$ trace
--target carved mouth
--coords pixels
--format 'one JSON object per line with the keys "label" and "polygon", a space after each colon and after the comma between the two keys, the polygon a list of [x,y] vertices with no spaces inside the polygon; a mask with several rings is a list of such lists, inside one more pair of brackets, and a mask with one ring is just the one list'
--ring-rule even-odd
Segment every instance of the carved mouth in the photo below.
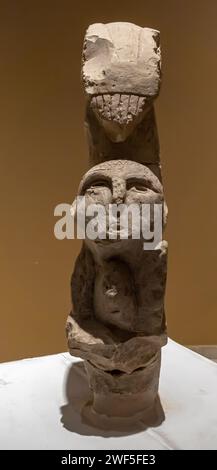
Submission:
{"label": "carved mouth", "polygon": [[134,241],[136,240],[134,239],[133,239],[132,234],[129,234],[127,238],[121,238],[120,234],[121,233],[117,231],[116,234],[117,234],[117,238],[106,238],[102,239],[96,238],[94,241],[94,243],[105,245],[108,245],[116,243],[121,243],[133,240]]}
{"label": "carved mouth", "polygon": [[115,122],[121,126],[125,126],[131,123],[136,118],[140,115],[142,115],[145,109],[147,101],[146,97],[133,94],[114,93],[116,94],[102,94],[96,95],[92,97],[90,102],[90,106],[95,113],[99,119]]}
{"label": "carved mouth", "polygon": [[108,239],[96,239],[95,238],[94,243],[96,243],[100,245],[100,244],[104,246],[105,245],[110,245],[115,243],[119,243],[123,241],[123,240],[116,238],[118,239],[112,239],[106,238]]}

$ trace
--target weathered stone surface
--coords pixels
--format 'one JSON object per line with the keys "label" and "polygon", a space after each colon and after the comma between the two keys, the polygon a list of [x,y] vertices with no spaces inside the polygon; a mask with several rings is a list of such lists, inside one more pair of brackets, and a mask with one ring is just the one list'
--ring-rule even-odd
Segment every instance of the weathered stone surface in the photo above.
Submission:
{"label": "weathered stone surface", "polygon": [[161,60],[159,38],[159,31],[148,28],[142,28],[134,24],[121,22],[122,23],[115,23],[103,24],[99,23],[91,25],[87,30],[84,41],[82,75],[86,92],[91,96],[107,94],[124,93],[134,94],[150,98],[155,98],[159,91],[160,81],[160,72]]}
{"label": "weathered stone surface", "polygon": [[115,158],[125,158],[146,164],[155,163],[155,170],[160,176],[159,161],[159,145],[153,105],[153,101],[158,96],[161,79],[161,58],[159,36],[159,32],[149,28],[142,28],[130,23],[112,23],[108,24],[95,24],[90,26],[86,33],[84,43],[82,73],[84,88],[87,96],[86,127],[89,145],[90,163],[92,165]]}
{"label": "weathered stone surface", "polygon": [[[160,85],[160,55],[159,32],[148,28],[142,28],[128,23],[92,24],[86,32],[83,53],[82,76],[87,99],[86,126],[89,146],[90,168],[82,179],[78,191],[78,196],[84,196],[86,209],[93,204],[102,205],[106,215],[106,225],[99,228],[106,233],[105,240],[98,235],[94,240],[86,236],[82,249],[77,259],[71,281],[72,309],[67,321],[67,335],[70,354],[84,358],[90,386],[93,393],[92,401],[84,407],[84,414],[92,424],[97,425],[97,417],[101,416],[98,425],[116,426],[118,417],[132,421],[144,420],[148,409],[150,414],[157,402],[161,348],[167,341],[164,305],[167,265],[167,241],[161,240],[152,250],[143,250],[144,235],[142,228],[144,213],[135,221],[132,214],[128,216],[127,239],[120,238],[122,220],[120,216],[116,228],[108,224],[111,204],[129,209],[132,204],[140,208],[146,203],[151,207],[157,204],[162,206],[162,228],[166,225],[167,211],[161,178],[158,138],[153,103],[158,94]],[[139,235],[136,240],[133,236],[135,228]],[[106,416],[115,420],[106,422]],[[116,231],[117,238],[110,239]],[[90,221],[85,214],[86,225]],[[155,221],[151,215],[151,225]]]}
{"label": "weathered stone surface", "polygon": [[105,371],[114,371],[118,370],[130,374],[138,368],[146,367],[153,359],[159,351],[161,347],[165,345],[167,341],[166,335],[164,330],[160,335],[153,335],[151,336],[131,334],[120,330],[102,323],[93,318],[89,319],[81,319],[74,315],[69,315],[67,322],[68,343],[71,354],[90,361],[95,366]]}
{"label": "weathered stone surface", "polygon": [[154,359],[143,368],[136,370],[130,374],[123,373],[116,371],[113,373],[108,373],[94,366],[88,361],[85,362],[86,369],[90,387],[93,392],[93,401],[92,408],[95,413],[99,415],[103,415],[112,418],[116,417],[132,419],[144,419],[147,412],[154,407],[157,397],[159,381],[160,363],[160,351]]}

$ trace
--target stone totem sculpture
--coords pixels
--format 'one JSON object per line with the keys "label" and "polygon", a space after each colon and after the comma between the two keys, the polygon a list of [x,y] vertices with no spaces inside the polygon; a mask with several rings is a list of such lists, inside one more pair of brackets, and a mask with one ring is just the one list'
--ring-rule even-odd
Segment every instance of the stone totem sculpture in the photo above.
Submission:
{"label": "stone totem sculpture", "polygon": [[[164,305],[167,263],[167,242],[163,240],[152,250],[143,250],[143,237],[132,238],[132,220],[128,228],[128,238],[109,238],[109,226],[105,239],[90,240],[87,236],[76,262],[71,282],[72,301],[73,307],[67,321],[67,334],[69,350],[72,355],[83,357],[92,395],[91,401],[85,405],[82,411],[94,425],[114,427],[117,420],[132,423],[145,419],[146,413],[153,409],[157,400],[160,368],[161,348],[167,341]],[[92,24],[86,32],[83,51],[82,76],[87,100],[85,125],[89,144],[89,170],[84,176],[79,186],[78,195],[85,196],[86,207],[93,203],[103,205],[108,216],[110,204],[138,204],[162,204],[162,225],[165,226],[167,214],[162,185],[158,137],[153,103],[159,92],[161,77],[161,64],[159,31],[126,23]]]}

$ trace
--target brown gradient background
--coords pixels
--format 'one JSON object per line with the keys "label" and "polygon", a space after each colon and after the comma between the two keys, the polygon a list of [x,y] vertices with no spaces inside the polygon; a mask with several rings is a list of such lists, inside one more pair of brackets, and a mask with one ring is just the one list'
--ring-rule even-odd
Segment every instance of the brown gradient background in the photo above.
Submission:
{"label": "brown gradient background", "polygon": [[63,0],[0,1],[0,85],[1,95],[0,112],[1,204],[1,272],[0,361],[59,352],[66,349],[65,320],[70,308],[70,274],[81,243],[77,241],[56,241],[53,234],[54,208],[59,202],[72,202],[81,176],[87,167],[87,149],[83,130],[84,100],[80,79],[80,61],[84,31],[89,24],[95,22],[127,21],[160,30],[163,55],[163,86],[156,106],[160,139],[165,190],[169,209],[167,236],[169,240],[169,264],[166,305],[169,335],[184,344],[198,344],[217,343],[217,291],[216,280],[217,252],[216,237],[217,231],[216,210],[217,132],[216,128],[217,108],[217,1],[173,0],[99,1],[79,2]]}

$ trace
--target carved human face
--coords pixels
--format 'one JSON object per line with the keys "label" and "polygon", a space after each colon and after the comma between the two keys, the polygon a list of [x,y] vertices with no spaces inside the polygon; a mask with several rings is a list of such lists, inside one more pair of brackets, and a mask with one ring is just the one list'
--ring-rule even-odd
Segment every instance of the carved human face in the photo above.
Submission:
{"label": "carved human face", "polygon": [[[140,208],[142,204],[157,204],[164,203],[163,192],[162,185],[159,180],[148,167],[138,163],[126,160],[115,160],[102,163],[94,167],[86,173],[81,182],[79,189],[79,195],[84,195],[86,208],[92,204],[102,205],[105,209],[106,213],[108,217],[110,204],[113,204],[117,206],[124,205],[128,208],[131,204],[135,204]],[[132,229],[131,219],[128,219],[129,223],[128,228],[128,235],[131,239]],[[121,228],[118,224],[118,231],[120,232]]]}

